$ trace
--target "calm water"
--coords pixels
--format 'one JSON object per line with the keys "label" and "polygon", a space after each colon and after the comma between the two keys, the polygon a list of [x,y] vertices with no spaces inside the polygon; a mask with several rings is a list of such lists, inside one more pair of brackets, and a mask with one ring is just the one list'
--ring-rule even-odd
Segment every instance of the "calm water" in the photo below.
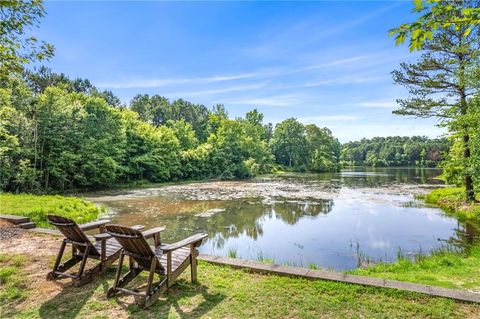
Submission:
{"label": "calm water", "polygon": [[168,227],[162,238],[167,242],[178,240],[197,232],[207,232],[210,238],[200,247],[201,252],[218,255],[227,255],[234,250],[239,258],[257,259],[261,257],[273,259],[278,263],[307,266],[313,262],[322,267],[342,270],[355,268],[369,260],[376,261],[394,261],[400,252],[407,256],[420,252],[427,253],[433,249],[450,244],[463,247],[476,238],[477,226],[461,224],[453,218],[445,216],[440,209],[425,206],[414,198],[414,194],[421,194],[439,186],[440,182],[433,178],[440,174],[440,170],[407,168],[355,168],[332,174],[297,174],[267,177],[245,182],[215,182],[170,186],[158,188],[132,190],[114,193],[98,193],[90,195],[89,199],[107,205],[109,217],[115,222],[128,225],[141,224],[151,227],[162,225]]}

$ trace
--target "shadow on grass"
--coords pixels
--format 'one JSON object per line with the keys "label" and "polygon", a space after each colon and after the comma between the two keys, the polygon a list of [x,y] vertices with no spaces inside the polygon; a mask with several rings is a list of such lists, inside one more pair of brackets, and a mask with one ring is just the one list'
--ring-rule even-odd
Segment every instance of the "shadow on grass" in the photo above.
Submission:
{"label": "shadow on grass", "polygon": [[40,318],[77,318],[82,311],[81,317],[106,316],[117,313],[133,318],[140,318],[151,317],[162,318],[172,316],[182,318],[198,318],[204,315],[225,299],[225,296],[219,293],[212,294],[208,292],[208,288],[202,284],[192,283],[183,279],[178,280],[176,285],[172,287],[153,305],[146,309],[141,308],[132,302],[125,302],[124,298],[121,294],[108,300],[105,295],[107,290],[113,282],[113,272],[109,272],[106,276],[98,278],[91,283],[81,287],[75,287],[70,284],[59,284],[63,286],[63,290],[55,296],[41,305],[39,311]]}
{"label": "shadow on grass", "polygon": [[[96,308],[106,301],[106,297],[101,297],[96,300],[95,292],[101,287],[100,291],[100,295],[109,288],[109,278],[101,277],[88,284],[81,287],[75,287],[70,283],[57,282],[62,291],[49,300],[42,303],[39,310],[39,314],[41,318],[76,318],[88,303],[89,308],[95,309]],[[114,275],[109,273],[108,277],[112,277]]]}
{"label": "shadow on grass", "polygon": [[186,318],[199,318],[207,313],[224,300],[226,296],[220,293],[209,293],[208,288],[204,285],[183,280],[177,280],[177,284],[170,288],[165,295],[164,298],[160,298],[156,303],[149,308],[145,309],[138,308],[136,305],[129,305],[127,309],[131,318],[145,318],[150,313],[159,318],[173,317]]}

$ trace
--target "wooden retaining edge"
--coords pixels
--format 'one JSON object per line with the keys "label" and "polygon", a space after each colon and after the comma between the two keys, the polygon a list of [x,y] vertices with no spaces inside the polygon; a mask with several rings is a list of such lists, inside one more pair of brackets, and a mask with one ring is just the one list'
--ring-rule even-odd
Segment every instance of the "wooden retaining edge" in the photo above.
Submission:
{"label": "wooden retaining edge", "polygon": [[274,274],[282,276],[290,276],[301,277],[309,279],[318,279],[335,281],[339,282],[384,288],[389,288],[412,292],[420,293],[438,297],[444,297],[469,302],[480,303],[480,293],[477,293],[463,290],[444,288],[419,284],[379,278],[363,276],[351,275],[340,272],[320,270],[315,270],[304,268],[260,263],[262,262],[201,254],[197,258],[200,260],[215,264],[247,269],[253,272],[267,274]]}
{"label": "wooden retaining edge", "polygon": [[29,229],[29,231],[35,233],[51,235],[56,236],[63,236],[61,232],[55,229],[41,228],[37,227],[35,228]]}

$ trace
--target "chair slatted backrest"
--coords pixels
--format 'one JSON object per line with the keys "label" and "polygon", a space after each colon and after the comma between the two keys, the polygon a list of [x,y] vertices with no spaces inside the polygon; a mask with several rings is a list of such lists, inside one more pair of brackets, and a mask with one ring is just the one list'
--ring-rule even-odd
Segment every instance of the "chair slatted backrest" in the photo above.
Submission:
{"label": "chair slatted backrest", "polygon": [[50,224],[56,226],[59,231],[82,253],[84,252],[87,245],[90,246],[89,255],[101,256],[97,250],[92,244],[90,240],[80,227],[72,220],[68,218],[60,216],[54,215],[48,215],[47,217]]}
{"label": "chair slatted backrest", "polygon": [[115,238],[121,245],[126,253],[135,260],[138,264],[147,269],[150,267],[152,259],[155,255],[150,246],[140,231],[127,227],[119,225],[107,225],[106,228],[107,232]]}

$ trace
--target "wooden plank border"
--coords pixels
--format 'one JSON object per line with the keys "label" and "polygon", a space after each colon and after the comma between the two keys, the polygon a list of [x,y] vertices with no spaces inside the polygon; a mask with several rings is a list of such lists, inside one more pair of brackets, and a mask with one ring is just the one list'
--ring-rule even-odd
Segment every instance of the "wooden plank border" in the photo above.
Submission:
{"label": "wooden plank border", "polygon": [[399,281],[372,277],[351,275],[340,272],[321,270],[315,270],[297,267],[270,264],[266,264],[256,261],[200,254],[197,259],[219,265],[224,265],[236,268],[242,268],[257,273],[270,274],[299,277],[310,279],[315,279],[328,280],[352,284],[360,284],[360,285],[394,289],[425,294],[438,297],[442,297],[469,302],[480,303],[480,293],[471,292],[466,290],[452,289]]}

